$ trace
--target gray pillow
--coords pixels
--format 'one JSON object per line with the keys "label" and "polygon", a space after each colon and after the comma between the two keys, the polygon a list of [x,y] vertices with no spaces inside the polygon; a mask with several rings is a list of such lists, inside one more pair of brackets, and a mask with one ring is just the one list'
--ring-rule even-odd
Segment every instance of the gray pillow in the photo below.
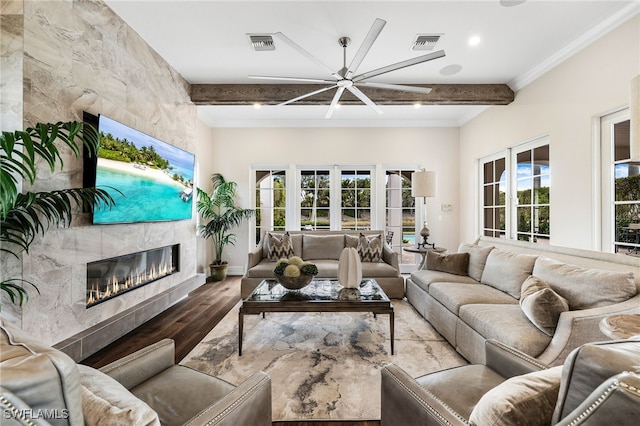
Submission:
{"label": "gray pillow", "polygon": [[362,262],[382,262],[382,252],[383,246],[382,239],[380,234],[371,236],[367,236],[361,233],[359,239],[357,249],[360,256]]}
{"label": "gray pillow", "polygon": [[522,284],[532,273],[537,256],[524,254],[518,254],[498,249],[494,249],[489,253],[482,276],[481,283],[488,285],[507,293],[519,300]]}
{"label": "gray pillow", "polygon": [[519,302],[522,310],[525,315],[536,327],[549,336],[553,336],[561,313],[569,310],[569,306],[566,300],[551,289],[547,283],[535,276],[531,276],[522,284],[521,291],[521,297]]}
{"label": "gray pillow", "polygon": [[290,236],[287,231],[286,233],[280,236],[272,234],[268,234],[268,240],[269,244],[268,249],[268,259],[271,261],[277,261],[282,258],[288,258],[294,255],[293,245]]}
{"label": "gray pillow", "polygon": [[512,377],[504,382],[485,393],[472,410],[469,420],[470,424],[476,426],[496,425],[507,426],[519,426],[550,425],[559,391],[562,372],[562,365],[552,368]]}
{"label": "gray pillow", "polygon": [[493,246],[486,247],[482,246],[482,247],[475,244],[461,244],[458,249],[459,253],[469,253],[469,258],[467,275],[477,281],[480,281],[483,273],[488,255],[493,250]]}
{"label": "gray pillow", "polygon": [[585,309],[611,305],[622,302],[636,295],[637,291],[632,272],[620,272],[586,268],[561,262],[547,257],[540,257],[535,264],[533,274],[542,279],[555,291],[566,299],[569,304],[571,310]]}
{"label": "gray pillow", "polygon": [[326,235],[313,235],[303,234],[302,249],[303,259],[307,260],[320,259],[331,259],[338,260],[345,244],[344,234]]}
{"label": "gray pillow", "polygon": [[427,269],[429,270],[445,272],[457,275],[467,276],[469,257],[469,253],[440,254],[429,250],[427,253]]}

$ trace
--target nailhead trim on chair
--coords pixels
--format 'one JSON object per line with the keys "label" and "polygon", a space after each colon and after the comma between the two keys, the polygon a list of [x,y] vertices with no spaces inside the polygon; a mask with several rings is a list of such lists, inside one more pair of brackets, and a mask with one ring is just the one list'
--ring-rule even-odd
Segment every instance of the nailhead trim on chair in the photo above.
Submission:
{"label": "nailhead trim on chair", "polygon": [[544,370],[549,368],[548,365],[541,363],[535,359],[531,357],[525,356],[520,352],[498,341],[490,342],[497,346],[515,356],[536,366]]}
{"label": "nailhead trim on chair", "polygon": [[632,392],[640,395],[640,389],[633,386],[631,386],[624,382],[620,382],[619,380],[615,380],[602,394],[596,401],[588,407],[572,421],[567,425],[572,426],[579,425],[585,421],[595,409],[605,401],[612,391],[620,387],[624,388]]}
{"label": "nailhead trim on chair", "polygon": [[[212,419],[207,422],[206,425],[213,425],[217,423],[221,419],[225,417],[242,402],[257,391],[268,383],[269,378],[265,376],[263,377],[244,394],[243,394],[241,398],[238,398],[222,412]],[[191,420],[187,425],[193,423],[197,419],[210,410],[216,405],[221,402],[230,397],[228,393],[227,395],[215,403],[204,410]]]}
{"label": "nailhead trim on chair", "polygon": [[12,413],[14,418],[18,418],[22,420],[27,424],[30,425],[35,426],[35,423],[30,419],[26,417],[22,414],[21,410],[17,409],[12,403],[3,396],[0,395],[0,403],[1,403]]}
{"label": "nailhead trim on chair", "polygon": [[106,373],[116,369],[126,364],[130,363],[143,356],[158,349],[158,347],[166,346],[171,344],[171,342],[164,342],[160,341],[148,347],[144,350],[136,355],[135,357],[125,359],[121,359],[109,365],[109,368],[101,369],[102,372]]}
{"label": "nailhead trim on chair", "polygon": [[[447,425],[453,426],[450,422],[445,419],[436,409],[421,398],[413,391],[409,388],[394,374],[387,369],[387,373],[402,387],[416,399],[422,403],[428,411],[435,415],[440,421]],[[426,393],[427,393],[442,404],[444,408],[453,415],[459,419],[465,424],[469,424],[468,420],[463,418],[455,411],[445,403],[428,390],[423,388]]]}

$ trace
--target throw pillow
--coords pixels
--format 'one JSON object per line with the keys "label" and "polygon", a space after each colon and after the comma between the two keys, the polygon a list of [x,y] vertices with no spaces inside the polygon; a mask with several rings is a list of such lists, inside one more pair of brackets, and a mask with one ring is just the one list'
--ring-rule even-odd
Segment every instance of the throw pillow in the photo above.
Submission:
{"label": "throw pillow", "polygon": [[513,377],[507,380],[484,394],[472,411],[469,420],[471,425],[483,426],[488,425],[519,426],[550,425],[557,399],[561,380],[562,366],[552,368]]}
{"label": "throw pillow", "polygon": [[488,254],[484,270],[482,274],[481,283],[491,286],[508,294],[519,300],[522,284],[532,273],[537,256],[526,254],[518,254],[503,250],[495,249]]}
{"label": "throw pillow", "polygon": [[124,425],[161,425],[157,413],[144,402],[136,397],[121,384],[111,377],[98,370],[82,365],[78,365],[80,376],[82,396],[82,408],[85,425],[102,425],[106,426],[119,424]]}
{"label": "throw pillow", "polygon": [[282,258],[288,258],[294,255],[294,251],[293,246],[290,236],[288,232],[287,232],[280,237],[273,234],[269,234],[269,242],[268,259],[271,261],[277,261]]}
{"label": "throw pillow", "polygon": [[468,271],[467,272],[468,276],[480,282],[483,273],[488,255],[495,248],[492,246],[487,247],[474,244],[460,244],[458,251],[460,253],[469,253]]}
{"label": "throw pillow", "polygon": [[427,251],[427,263],[426,265],[428,270],[445,272],[457,275],[467,276],[469,259],[469,253],[441,254],[431,251]]}
{"label": "throw pillow", "polygon": [[383,248],[381,235],[367,236],[361,233],[359,239],[357,250],[360,256],[362,262],[380,262],[382,259],[382,248]]}
{"label": "throw pillow", "polygon": [[551,289],[549,285],[538,277],[531,276],[522,284],[521,291],[521,297],[519,302],[522,310],[525,315],[536,327],[549,336],[553,336],[561,313],[569,310],[569,306],[566,300]]}

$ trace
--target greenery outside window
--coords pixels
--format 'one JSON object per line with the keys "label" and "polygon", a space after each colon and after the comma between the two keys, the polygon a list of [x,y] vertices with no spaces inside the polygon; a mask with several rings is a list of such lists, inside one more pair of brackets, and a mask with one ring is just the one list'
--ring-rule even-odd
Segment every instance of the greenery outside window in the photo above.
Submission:
{"label": "greenery outside window", "polygon": [[341,170],[341,229],[352,230],[362,230],[371,229],[371,170]]}
{"label": "greenery outside window", "polygon": [[256,194],[255,200],[256,220],[256,226],[255,235],[257,243],[264,232],[271,231],[285,231],[287,223],[286,196],[286,171],[282,169],[255,170]]}
{"label": "greenery outside window", "polygon": [[331,175],[330,170],[326,169],[312,170],[300,170],[300,186],[299,190],[300,198],[300,225],[301,229],[331,229],[331,206],[330,202],[331,198]]}
{"label": "greenery outside window", "polygon": [[416,233],[416,218],[415,199],[412,195],[411,175],[416,169],[394,169],[385,171],[385,191],[386,195],[385,208],[386,212],[385,223],[387,232],[387,236],[391,236],[390,240],[390,244],[393,250],[398,253],[400,264],[416,264],[416,256],[410,253],[407,253],[402,250],[402,246],[414,246]]}

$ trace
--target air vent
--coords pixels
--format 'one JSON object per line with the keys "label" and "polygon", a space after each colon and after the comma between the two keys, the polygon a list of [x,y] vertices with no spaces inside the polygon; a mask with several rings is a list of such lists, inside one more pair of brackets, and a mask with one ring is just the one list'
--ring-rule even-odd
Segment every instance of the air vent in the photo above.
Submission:
{"label": "air vent", "polygon": [[415,40],[412,45],[411,49],[419,51],[429,51],[434,49],[442,34],[418,34]]}
{"label": "air vent", "polygon": [[275,50],[275,47],[273,39],[270,35],[262,35],[248,34],[251,43],[253,47],[256,51],[266,51]]}

